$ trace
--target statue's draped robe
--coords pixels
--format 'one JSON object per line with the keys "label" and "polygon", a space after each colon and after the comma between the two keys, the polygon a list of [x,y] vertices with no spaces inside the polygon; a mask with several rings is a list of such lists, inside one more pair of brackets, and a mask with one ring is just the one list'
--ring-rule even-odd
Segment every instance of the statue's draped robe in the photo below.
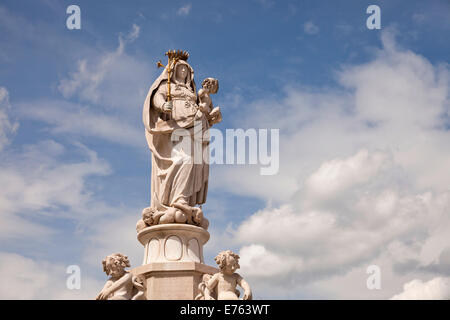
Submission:
{"label": "statue's draped robe", "polygon": [[[151,206],[159,211],[164,211],[175,203],[180,203],[192,206],[203,204],[206,200],[208,186],[209,164],[201,159],[209,159],[209,139],[202,141],[203,134],[208,128],[208,122],[203,114],[200,118],[195,120],[196,125],[194,129],[194,122],[198,101],[195,84],[193,78],[193,69],[184,61],[179,61],[174,70],[182,64],[186,65],[191,72],[186,84],[177,84],[171,79],[171,92],[173,107],[171,114],[162,113],[162,104],[167,92],[167,70],[163,71],[159,78],[152,84],[146,98],[143,108],[143,119],[146,130],[146,138],[152,154],[151,185]],[[194,149],[196,149],[196,158],[194,162]],[[176,138],[172,137],[175,130]]]}

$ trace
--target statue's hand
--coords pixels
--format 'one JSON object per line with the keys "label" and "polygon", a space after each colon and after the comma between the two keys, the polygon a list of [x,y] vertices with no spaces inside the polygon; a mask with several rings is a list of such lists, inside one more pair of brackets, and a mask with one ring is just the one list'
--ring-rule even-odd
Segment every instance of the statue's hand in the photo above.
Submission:
{"label": "statue's hand", "polygon": [[200,111],[206,114],[207,112],[207,104],[205,103],[199,103],[198,106]]}
{"label": "statue's hand", "polygon": [[172,101],[168,101],[163,104],[162,111],[165,113],[171,113],[173,108],[173,103]]}
{"label": "statue's hand", "polygon": [[109,290],[102,290],[98,295],[96,298],[96,300],[107,300],[107,299],[110,294]]}
{"label": "statue's hand", "polygon": [[211,126],[215,124],[220,123],[222,120],[222,115],[220,109],[220,107],[216,106],[211,112],[209,116],[210,116],[209,121]]}
{"label": "statue's hand", "polygon": [[243,300],[252,300],[252,293],[250,292],[245,292],[243,296]]}

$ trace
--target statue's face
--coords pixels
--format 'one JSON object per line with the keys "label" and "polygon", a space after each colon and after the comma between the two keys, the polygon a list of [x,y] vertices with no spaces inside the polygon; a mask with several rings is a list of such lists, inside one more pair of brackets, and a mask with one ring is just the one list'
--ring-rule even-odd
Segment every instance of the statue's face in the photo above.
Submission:
{"label": "statue's face", "polygon": [[176,72],[175,77],[176,75],[177,80],[184,82],[186,82],[187,74],[188,76],[189,71],[186,65],[182,64],[180,65],[178,65],[177,69],[176,67]]}
{"label": "statue's face", "polygon": [[213,94],[217,93],[218,89],[218,81],[216,80],[212,82],[211,89],[211,93],[215,93]]}
{"label": "statue's face", "polygon": [[118,277],[122,275],[124,272],[124,268],[114,259],[109,259],[108,263],[110,274],[110,276],[114,277]]}
{"label": "statue's face", "polygon": [[233,256],[228,256],[227,259],[226,265],[224,269],[224,273],[229,274],[233,274],[238,268],[238,264],[236,260]]}

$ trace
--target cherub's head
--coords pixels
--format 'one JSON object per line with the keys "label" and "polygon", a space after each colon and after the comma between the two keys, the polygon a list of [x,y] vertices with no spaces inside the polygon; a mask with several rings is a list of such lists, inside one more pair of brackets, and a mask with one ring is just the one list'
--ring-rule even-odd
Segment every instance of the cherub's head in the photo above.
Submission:
{"label": "cherub's head", "polygon": [[130,263],[127,256],[124,255],[120,253],[117,253],[109,255],[102,261],[103,266],[103,270],[106,274],[111,276],[113,277],[117,277],[121,276],[125,273],[125,269],[126,267],[130,267]]}
{"label": "cherub's head", "polygon": [[218,265],[220,270],[225,273],[228,274],[233,274],[236,270],[240,268],[239,263],[239,255],[238,255],[234,253],[230,250],[226,250],[219,253],[215,258],[215,260]]}
{"label": "cherub's head", "polygon": [[203,89],[205,89],[210,93],[215,94],[218,92],[219,86],[218,80],[214,78],[207,78],[203,80],[202,85]]}
{"label": "cherub's head", "polygon": [[147,225],[151,225],[154,223],[154,219],[153,215],[155,211],[155,209],[151,207],[147,207],[143,209],[142,214],[142,219]]}

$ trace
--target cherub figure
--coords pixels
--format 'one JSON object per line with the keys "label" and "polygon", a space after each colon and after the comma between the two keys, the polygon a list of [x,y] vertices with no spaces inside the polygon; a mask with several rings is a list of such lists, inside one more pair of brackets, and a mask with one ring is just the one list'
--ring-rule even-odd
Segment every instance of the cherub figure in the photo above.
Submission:
{"label": "cherub figure", "polygon": [[207,230],[209,226],[209,219],[205,218],[201,207],[193,207],[179,203],[174,203],[174,207],[181,210],[185,213],[186,217],[186,223],[198,226],[203,228]]}
{"label": "cherub figure", "polygon": [[163,214],[163,213],[159,212],[155,209],[151,207],[147,207],[143,209],[142,214],[142,219],[138,220],[137,224],[136,225],[136,231],[139,232],[145,228],[149,226],[155,225],[158,224],[160,219]]}
{"label": "cherub figure", "polygon": [[202,83],[202,88],[199,90],[198,95],[199,101],[198,105],[199,107],[196,115],[195,116],[196,120],[201,118],[202,114],[205,114],[208,120],[210,126],[211,126],[222,121],[222,116],[220,111],[220,107],[213,108],[212,101],[209,94],[216,94],[218,90],[219,86],[218,80],[213,78],[205,78]]}
{"label": "cherub figure", "polygon": [[110,277],[99,294],[97,295],[96,300],[145,300],[145,280],[140,276],[135,276],[125,269],[126,267],[130,267],[130,263],[127,257],[119,252],[108,256],[102,261],[104,271]]}
{"label": "cherub figure", "polygon": [[216,289],[217,300],[239,300],[239,292],[237,289],[237,285],[241,286],[244,291],[243,300],[252,300],[252,293],[249,285],[240,275],[234,272],[239,268],[239,256],[230,250],[220,252],[216,257],[215,260],[219,267],[220,272],[213,275],[209,280],[206,277],[205,285],[204,298],[207,299],[212,296],[212,292]]}

